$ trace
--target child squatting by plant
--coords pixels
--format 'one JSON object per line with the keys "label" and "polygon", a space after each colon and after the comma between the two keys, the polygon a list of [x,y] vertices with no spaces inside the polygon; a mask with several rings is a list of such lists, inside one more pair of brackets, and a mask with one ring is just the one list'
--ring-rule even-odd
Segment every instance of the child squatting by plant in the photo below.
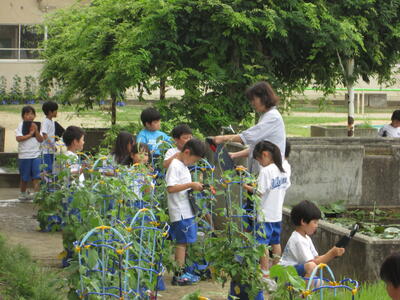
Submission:
{"label": "child squatting by plant", "polygon": [[279,264],[286,266],[294,266],[299,276],[306,277],[310,277],[313,270],[321,263],[327,263],[336,257],[344,255],[345,249],[343,248],[333,247],[323,255],[319,256],[310,237],[311,235],[315,233],[318,227],[318,223],[321,218],[321,211],[315,204],[309,201],[305,200],[294,206],[291,212],[291,222],[295,225],[295,229],[289,239],[284,250],[281,260]]}

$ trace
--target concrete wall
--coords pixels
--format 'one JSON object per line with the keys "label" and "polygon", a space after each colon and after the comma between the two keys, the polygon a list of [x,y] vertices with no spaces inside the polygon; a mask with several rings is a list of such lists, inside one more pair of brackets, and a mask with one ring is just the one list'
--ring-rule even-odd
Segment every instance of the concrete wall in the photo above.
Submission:
{"label": "concrete wall", "polygon": [[289,160],[292,166],[292,187],[287,191],[286,204],[293,204],[305,199],[314,201],[318,203],[326,203],[344,199],[347,204],[373,206],[375,202],[379,205],[398,205],[400,201],[400,170],[400,140],[380,138],[291,138],[292,152]]}
{"label": "concrete wall", "polygon": [[[292,167],[292,175],[291,179],[292,185],[287,192],[285,200],[285,205],[291,205],[303,200],[309,200],[322,204],[341,200],[345,200],[348,205],[361,205],[365,206],[382,205],[388,206],[400,204],[400,139],[378,138],[324,138],[289,138],[292,145],[292,150],[289,160]],[[236,143],[229,146],[230,151],[239,151],[244,147]],[[236,163],[245,165],[247,160],[241,160]]]}
{"label": "concrete wall", "polygon": [[[337,278],[349,277],[361,281],[375,281],[379,279],[379,274],[380,266],[385,258],[392,253],[397,252],[400,246],[400,240],[387,240],[374,238],[361,234],[356,234],[346,249],[346,253],[342,257],[335,259],[328,263]],[[321,220],[316,234],[311,237],[320,256],[325,253],[343,236],[349,234],[349,230],[343,228],[325,221]],[[284,208],[281,246],[285,246],[294,228],[290,222],[290,211]]]}
{"label": "concrete wall", "polygon": [[0,126],[0,152],[4,152],[5,142],[5,128]]}
{"label": "concrete wall", "polygon": [[[348,126],[343,126],[333,125],[327,126],[311,125],[311,137],[347,137],[348,132],[347,127]],[[356,124],[354,132],[354,136],[359,137],[377,137],[378,135],[378,130],[375,128],[359,128]]]}
{"label": "concrete wall", "polygon": [[[0,24],[39,24],[43,22],[46,14],[60,8],[64,8],[73,4],[76,0],[0,0]],[[37,78],[44,63],[40,60],[26,60],[28,61],[20,60],[0,60],[0,76],[5,76],[7,80],[7,84],[10,88],[12,84],[12,77],[17,74],[24,79],[24,77],[29,75]]]}

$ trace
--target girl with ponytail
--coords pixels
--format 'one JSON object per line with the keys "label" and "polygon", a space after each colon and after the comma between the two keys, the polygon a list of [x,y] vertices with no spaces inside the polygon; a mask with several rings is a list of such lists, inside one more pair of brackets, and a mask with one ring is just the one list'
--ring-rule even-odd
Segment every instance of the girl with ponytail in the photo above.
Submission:
{"label": "girl with ponytail", "polygon": [[[282,217],[282,210],[285,194],[290,185],[290,179],[288,174],[284,169],[282,165],[282,157],[280,149],[274,144],[268,141],[261,141],[255,145],[253,152],[253,157],[260,163],[260,169],[256,189],[246,184],[243,187],[250,192],[257,192],[262,199],[258,208],[256,205],[256,212],[257,216],[256,225],[251,229],[256,231],[256,238],[258,243],[272,246],[272,252],[275,258],[273,264],[278,263],[281,254],[280,237]],[[265,277],[269,278],[269,253],[267,249],[266,252],[260,259],[261,268]]]}

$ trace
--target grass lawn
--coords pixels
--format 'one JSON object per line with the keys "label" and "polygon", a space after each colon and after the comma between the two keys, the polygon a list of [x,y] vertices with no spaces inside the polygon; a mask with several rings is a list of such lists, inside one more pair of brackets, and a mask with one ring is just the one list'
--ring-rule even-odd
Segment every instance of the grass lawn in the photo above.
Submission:
{"label": "grass lawn", "polygon": [[[310,136],[310,125],[318,124],[341,123],[343,126],[346,122],[346,117],[330,116],[323,116],[319,117],[311,116],[297,116],[292,114],[283,116],[288,136],[301,136],[306,137]],[[122,123],[137,122],[140,118],[140,113],[146,105],[135,105],[131,106],[117,107],[117,122]],[[291,112],[317,113],[321,111],[335,113],[346,113],[347,108],[343,106],[331,105],[324,106],[322,110],[317,106],[293,104]],[[109,122],[111,118],[110,113],[107,109],[107,106],[96,106],[91,110],[84,110],[77,113],[77,117],[84,119],[91,118]],[[367,108],[366,113],[371,114],[369,117],[363,118],[363,121],[372,121],[381,120],[381,117],[377,118],[372,115],[375,113],[389,113],[394,109],[377,109]],[[12,113],[19,117],[21,109],[24,105],[0,105],[0,111]],[[71,113],[75,111],[75,106],[64,105],[60,105],[59,110],[60,114],[66,112]],[[34,104],[33,106],[36,110],[37,116],[42,118],[41,105],[39,104]]]}

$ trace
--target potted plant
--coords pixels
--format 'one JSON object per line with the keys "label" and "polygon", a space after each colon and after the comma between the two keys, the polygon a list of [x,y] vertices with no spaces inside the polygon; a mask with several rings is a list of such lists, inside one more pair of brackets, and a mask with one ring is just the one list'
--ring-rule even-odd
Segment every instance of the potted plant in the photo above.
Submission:
{"label": "potted plant", "polygon": [[10,96],[11,104],[19,104],[22,99],[21,82],[21,77],[18,75],[14,75],[13,79],[13,83],[11,89]]}
{"label": "potted plant", "polygon": [[7,81],[5,77],[6,76],[0,76],[0,104],[7,104],[7,90],[6,92],[7,86]]}
{"label": "potted plant", "polygon": [[29,75],[30,76],[25,76],[25,83],[23,96],[26,104],[34,104],[35,102],[35,93],[36,81],[34,77]]}

